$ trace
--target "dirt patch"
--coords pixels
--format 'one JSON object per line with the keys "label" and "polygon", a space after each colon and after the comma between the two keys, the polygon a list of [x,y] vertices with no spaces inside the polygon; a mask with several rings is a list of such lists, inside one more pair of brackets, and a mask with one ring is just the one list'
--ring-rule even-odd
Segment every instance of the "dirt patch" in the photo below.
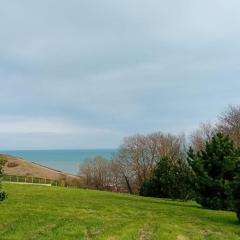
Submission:
{"label": "dirt patch", "polygon": [[189,240],[189,238],[185,236],[181,235],[178,235],[177,238],[177,240]]}
{"label": "dirt patch", "polygon": [[8,162],[7,165],[8,168],[18,167],[16,166],[20,165],[15,162]]}
{"label": "dirt patch", "polygon": [[150,240],[151,236],[150,235],[147,231],[142,230],[140,231],[139,240]]}

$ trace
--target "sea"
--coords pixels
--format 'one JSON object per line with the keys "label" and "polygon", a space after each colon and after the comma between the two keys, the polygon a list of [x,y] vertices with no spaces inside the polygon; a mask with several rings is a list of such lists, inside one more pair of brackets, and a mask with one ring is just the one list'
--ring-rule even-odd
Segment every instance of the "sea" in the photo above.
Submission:
{"label": "sea", "polygon": [[117,150],[115,149],[84,149],[80,150],[16,150],[0,151],[0,153],[14,156],[22,158],[51,168],[75,175],[79,173],[80,164],[88,159],[93,158],[97,156],[101,156],[109,160],[113,157]]}

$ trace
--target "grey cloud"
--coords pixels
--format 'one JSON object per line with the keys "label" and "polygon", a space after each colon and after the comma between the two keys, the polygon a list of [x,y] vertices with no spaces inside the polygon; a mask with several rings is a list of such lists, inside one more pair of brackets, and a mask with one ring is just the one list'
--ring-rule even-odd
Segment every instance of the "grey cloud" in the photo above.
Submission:
{"label": "grey cloud", "polygon": [[[72,0],[65,2],[44,0],[36,2],[24,0],[20,1],[4,1],[0,10],[0,79],[1,86],[0,116],[6,115],[17,122],[18,117],[44,119],[55,118],[82,129],[106,129],[110,132],[107,136],[102,133],[97,136],[105,146],[112,143],[118,144],[124,134],[160,130],[177,132],[191,129],[201,121],[212,120],[228,103],[239,103],[239,59],[240,47],[239,40],[240,2],[236,0],[192,1],[188,0],[152,1],[82,1]],[[92,134],[84,136],[86,146],[98,147]],[[34,147],[42,144],[37,134],[22,137],[35,141]],[[10,143],[21,137],[10,133],[8,144],[12,147],[16,143]],[[70,146],[75,144],[76,138],[66,134]],[[51,145],[56,139],[53,134],[48,140]],[[56,146],[63,147],[62,142],[56,141]],[[83,136],[79,135],[78,141],[83,143]]]}

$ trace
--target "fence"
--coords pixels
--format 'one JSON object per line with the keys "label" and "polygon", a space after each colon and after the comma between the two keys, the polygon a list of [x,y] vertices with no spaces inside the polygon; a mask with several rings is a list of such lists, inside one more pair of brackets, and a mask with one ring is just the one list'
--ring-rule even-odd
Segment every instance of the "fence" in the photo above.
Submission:
{"label": "fence", "polygon": [[40,184],[45,185],[43,184],[54,186],[65,186],[65,181],[63,180],[55,180],[51,179],[43,178],[28,176],[22,176],[8,175],[4,175],[3,177],[3,181],[8,182],[23,183],[36,184]]}

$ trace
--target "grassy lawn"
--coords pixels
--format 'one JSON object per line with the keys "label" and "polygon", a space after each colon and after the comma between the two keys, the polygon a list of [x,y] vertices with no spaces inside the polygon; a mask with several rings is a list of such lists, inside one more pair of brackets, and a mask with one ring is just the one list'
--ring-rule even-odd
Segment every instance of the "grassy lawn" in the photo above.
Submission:
{"label": "grassy lawn", "polygon": [[193,202],[189,202],[185,203],[181,202],[131,196],[123,194],[64,188],[60,187],[30,186],[5,184],[3,189],[8,192],[9,197],[4,203],[0,204],[0,240],[41,240],[54,239],[58,240],[71,239],[107,239],[111,240],[124,239],[133,239],[146,240],[155,239],[159,240],[164,239],[168,240],[175,239],[180,240],[199,239],[218,240],[216,239],[229,240],[240,239],[240,227],[234,213],[221,211],[213,211],[203,209]]}

